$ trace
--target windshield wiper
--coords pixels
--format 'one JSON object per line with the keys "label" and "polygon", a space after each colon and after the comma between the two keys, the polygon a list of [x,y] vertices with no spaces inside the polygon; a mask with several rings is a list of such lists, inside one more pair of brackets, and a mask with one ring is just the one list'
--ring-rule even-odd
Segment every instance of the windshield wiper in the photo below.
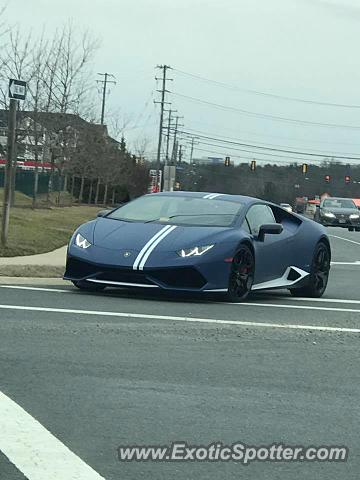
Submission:
{"label": "windshield wiper", "polygon": [[239,215],[231,214],[220,214],[222,213],[215,214],[207,213],[209,214],[202,213],[204,214],[180,214],[168,216],[160,217],[153,219],[148,220],[143,223],[149,223],[159,221],[163,219],[166,221],[174,218],[181,217],[192,217],[211,216],[231,216],[235,217]]}

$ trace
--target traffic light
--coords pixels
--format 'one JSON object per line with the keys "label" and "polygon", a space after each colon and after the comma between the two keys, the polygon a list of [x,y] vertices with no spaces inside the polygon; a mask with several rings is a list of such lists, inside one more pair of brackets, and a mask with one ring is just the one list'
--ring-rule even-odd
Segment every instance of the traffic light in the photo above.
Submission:
{"label": "traffic light", "polygon": [[346,184],[350,184],[351,183],[351,179],[350,175],[345,175],[345,182]]}
{"label": "traffic light", "polygon": [[226,167],[230,166],[230,158],[228,155],[226,158],[225,156],[225,160],[224,164]]}
{"label": "traffic light", "polygon": [[325,181],[326,183],[330,183],[331,178],[330,175],[325,175]]}
{"label": "traffic light", "polygon": [[256,160],[252,160],[251,162],[251,166],[250,167],[251,171],[255,171],[256,169]]}
{"label": "traffic light", "polygon": [[308,168],[308,164],[304,163],[303,165],[302,163],[302,172],[304,175],[307,174]]}

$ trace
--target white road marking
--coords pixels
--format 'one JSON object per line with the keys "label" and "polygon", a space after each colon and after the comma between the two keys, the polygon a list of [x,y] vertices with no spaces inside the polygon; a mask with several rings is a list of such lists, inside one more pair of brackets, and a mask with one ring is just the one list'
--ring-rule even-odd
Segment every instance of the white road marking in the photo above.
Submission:
{"label": "white road marking", "polygon": [[[294,301],[316,302],[327,303],[351,304],[360,304],[360,300],[344,299],[321,298],[317,298],[297,297],[288,297],[289,300]],[[281,300],[283,299],[282,297]]]}
{"label": "white road marking", "polygon": [[351,240],[346,238],[331,234],[329,234],[329,236],[334,238],[341,239],[341,240],[349,242],[360,246],[360,242],[355,242],[357,241]]}
{"label": "white road marking", "polygon": [[[229,320],[206,318],[159,315],[150,314],[121,312],[102,311],[67,309],[44,307],[34,307],[11,305],[0,305],[0,309],[11,310],[28,311],[54,313],[82,315],[111,317],[140,319],[163,320],[197,323],[220,324],[268,328],[306,330],[317,330],[329,332],[337,332],[360,333],[360,328],[348,328],[313,325],[280,324],[274,323],[257,322],[234,320]],[[330,308],[324,307],[303,306],[291,305],[267,304],[255,303],[242,303],[236,305],[243,306],[254,306],[284,308],[290,308],[308,310],[314,310],[338,312],[360,313],[359,309]]]}
{"label": "white road marking", "polygon": [[100,475],[76,455],[34,418],[16,403],[0,391],[0,449],[24,476],[30,480],[105,480]]}
{"label": "white road marking", "polygon": [[4,285],[0,285],[0,288],[11,289],[18,289],[22,290],[39,291],[52,292],[61,293],[73,293],[73,291],[72,290],[58,289],[52,288],[32,287],[22,286]]}
{"label": "white road marking", "polygon": [[345,265],[356,266],[360,266],[360,261],[350,262],[341,262],[333,261],[332,260],[331,265]]}
{"label": "white road marking", "polygon": [[[360,300],[350,299],[319,298],[302,297],[282,296],[280,298],[269,294],[269,297],[275,301],[281,300],[292,301],[299,302],[297,301],[312,302],[330,303],[349,304],[360,304]],[[17,286],[13,285],[0,285],[0,288],[15,289],[25,289],[31,291],[40,291],[60,293],[71,293],[76,295],[81,293],[72,289],[68,289],[64,290],[52,288],[30,287]],[[226,292],[228,289],[216,289],[212,290],[205,290],[206,293]],[[228,305],[232,305],[236,306],[242,304],[232,303],[227,303]],[[224,302],[215,302],[220,304],[224,304]],[[253,303],[248,302],[248,304],[253,305]],[[97,281],[98,283],[102,283],[102,281]],[[145,288],[149,285],[144,285]],[[104,281],[103,283],[109,283]],[[133,284],[137,286],[139,284]]]}

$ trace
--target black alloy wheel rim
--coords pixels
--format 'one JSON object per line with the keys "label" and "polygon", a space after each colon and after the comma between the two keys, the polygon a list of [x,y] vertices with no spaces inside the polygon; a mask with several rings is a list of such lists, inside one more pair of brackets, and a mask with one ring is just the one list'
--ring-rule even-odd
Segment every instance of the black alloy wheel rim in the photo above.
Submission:
{"label": "black alloy wheel rim", "polygon": [[330,261],[328,249],[325,246],[321,245],[318,249],[315,256],[314,263],[314,269],[313,274],[314,282],[314,286],[317,292],[321,292],[324,291],[327,285],[329,273],[330,265]]}
{"label": "black alloy wheel rim", "polygon": [[250,290],[253,282],[254,272],[254,259],[251,251],[243,247],[236,255],[233,260],[231,269],[230,282],[229,289],[230,293],[238,298],[243,298]]}

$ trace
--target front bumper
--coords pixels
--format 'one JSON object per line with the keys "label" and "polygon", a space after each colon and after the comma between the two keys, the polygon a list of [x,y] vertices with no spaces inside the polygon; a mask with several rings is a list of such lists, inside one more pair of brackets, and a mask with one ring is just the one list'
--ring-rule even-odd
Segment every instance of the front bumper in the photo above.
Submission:
{"label": "front bumper", "polygon": [[325,217],[321,217],[321,223],[325,226],[343,227],[346,228],[351,227],[355,227],[359,228],[360,226],[360,219],[351,219],[347,216],[338,216],[335,218]]}
{"label": "front bumper", "polygon": [[161,288],[167,290],[173,290],[199,292],[204,291],[226,291],[229,277],[229,264],[224,262],[210,263],[201,263],[197,265],[187,265],[181,266],[175,265],[164,267],[150,267],[143,270],[134,270],[130,267],[126,266],[97,263],[68,254],[66,269],[64,276],[64,280],[79,281],[86,281],[103,284],[108,286],[117,287]]}

